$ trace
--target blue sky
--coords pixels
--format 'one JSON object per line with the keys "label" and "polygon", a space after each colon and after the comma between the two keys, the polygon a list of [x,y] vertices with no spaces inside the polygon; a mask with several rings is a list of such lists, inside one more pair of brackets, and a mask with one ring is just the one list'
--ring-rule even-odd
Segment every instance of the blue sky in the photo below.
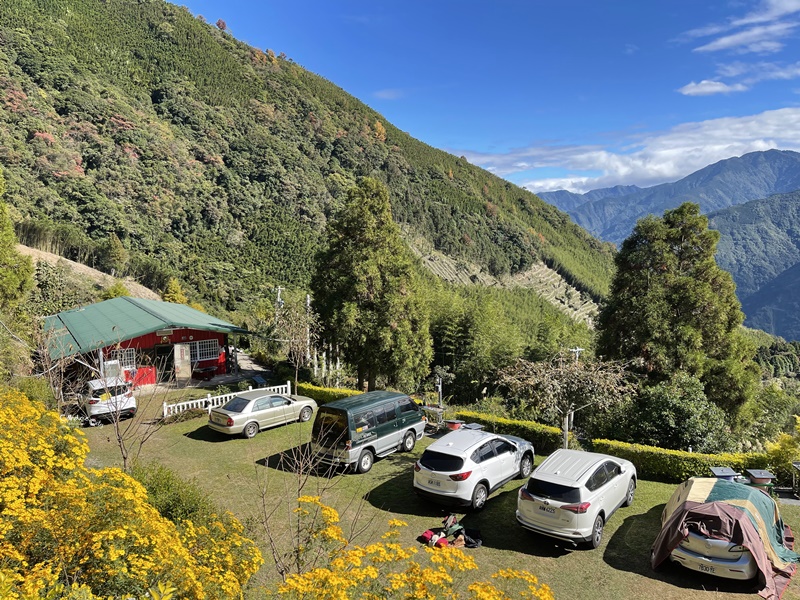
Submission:
{"label": "blue sky", "polygon": [[752,151],[774,148],[800,150],[800,0],[715,1],[673,0],[654,2],[647,0],[495,0],[491,2],[468,0],[281,0],[184,0],[183,4],[212,24],[221,18],[235,37],[256,47],[282,52],[304,67],[332,81],[386,117],[389,122],[430,145],[451,152],[535,192],[563,188],[580,191],[620,184],[652,185],[678,179],[713,162]]}

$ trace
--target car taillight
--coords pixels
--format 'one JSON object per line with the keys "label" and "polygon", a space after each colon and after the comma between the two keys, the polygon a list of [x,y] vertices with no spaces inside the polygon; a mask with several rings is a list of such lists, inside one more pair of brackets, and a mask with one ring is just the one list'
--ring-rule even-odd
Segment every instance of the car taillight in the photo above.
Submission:
{"label": "car taillight", "polygon": [[519,494],[518,495],[519,499],[529,501],[533,501],[534,497],[523,487],[522,486],[519,490]]}
{"label": "car taillight", "polygon": [[453,475],[450,475],[449,478],[454,481],[463,481],[467,479],[471,474],[471,471],[466,471],[468,472],[465,472]]}
{"label": "car taillight", "polygon": [[585,514],[588,510],[590,506],[590,502],[581,502],[583,503],[576,504],[564,505],[560,507],[562,510],[566,510],[573,513],[578,514]]}
{"label": "car taillight", "polygon": [[98,403],[99,401],[96,399],[90,399],[88,402],[88,404],[93,405]]}
{"label": "car taillight", "polygon": [[346,441],[345,441],[344,445],[347,450],[350,450],[352,447],[352,440],[348,440]]}
{"label": "car taillight", "polygon": [[232,427],[234,424],[234,422],[232,418],[230,417],[227,418],[226,424],[227,426]]}
{"label": "car taillight", "polygon": [[419,462],[415,462],[414,467],[415,472],[419,472],[421,470],[421,466],[420,466]]}

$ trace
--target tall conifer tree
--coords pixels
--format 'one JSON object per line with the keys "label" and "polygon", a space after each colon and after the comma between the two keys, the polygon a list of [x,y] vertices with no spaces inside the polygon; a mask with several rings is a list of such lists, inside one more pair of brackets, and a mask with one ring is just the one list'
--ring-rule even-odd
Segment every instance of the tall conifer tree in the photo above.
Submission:
{"label": "tall conifer tree", "polygon": [[676,372],[685,372],[697,377],[704,383],[707,397],[731,413],[745,402],[753,392],[759,371],[752,359],[754,352],[740,332],[743,316],[731,275],[717,266],[714,256],[720,233],[708,229],[708,219],[700,214],[698,204],[685,203],[679,207],[665,212],[663,218],[648,216],[638,222],[632,234],[624,241],[616,260],[617,268],[608,302],[601,311],[598,322],[598,354],[611,358],[635,359],[653,381],[664,381]]}
{"label": "tall conifer tree", "polygon": [[378,377],[384,376],[390,386],[411,386],[428,373],[432,352],[428,312],[420,297],[419,286],[409,251],[401,239],[399,228],[393,221],[387,189],[381,182],[370,178],[363,178],[348,193],[346,205],[338,216],[328,227],[328,248],[320,254],[313,285],[315,305],[320,315],[326,339],[337,343],[346,360],[357,368],[360,387],[367,380],[369,390],[375,389]]}
{"label": "tall conifer tree", "polygon": [[[7,206],[0,200],[0,312],[5,312],[14,307],[18,303],[33,284],[33,267],[30,258],[19,253],[16,249],[18,241],[11,221],[8,214]],[[0,199],[5,192],[5,179],[0,171]]]}

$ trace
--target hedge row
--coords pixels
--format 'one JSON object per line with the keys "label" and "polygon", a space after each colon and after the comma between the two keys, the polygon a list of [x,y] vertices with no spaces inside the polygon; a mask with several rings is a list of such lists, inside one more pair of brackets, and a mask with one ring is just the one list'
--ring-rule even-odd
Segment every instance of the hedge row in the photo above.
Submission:
{"label": "hedge row", "polygon": [[[712,476],[710,466],[726,466],[741,474],[747,469],[769,469],[769,457],[763,453],[738,453],[706,454],[666,449],[650,446],[600,439],[591,441],[592,451],[608,454],[629,460],[636,466],[638,476],[643,479],[673,483],[678,483],[694,476]],[[546,455],[563,446],[563,437],[561,429],[531,421],[514,420],[456,408],[452,412],[448,411],[449,418],[481,424],[488,431],[518,436],[531,442],[537,454]],[[358,390],[325,388],[298,382],[298,393],[312,398],[320,405],[342,398],[358,394]],[[573,448],[581,447],[575,437],[570,433],[569,446]]]}
{"label": "hedge row", "polygon": [[296,387],[297,389],[297,394],[309,397],[316,401],[320,405],[325,404],[339,399],[359,394],[360,392],[355,390],[340,388],[326,388],[313,385],[308,383],[298,382]]}
{"label": "hedge row", "polygon": [[608,454],[631,461],[636,466],[638,478],[673,483],[678,483],[694,476],[709,477],[713,476],[710,467],[715,466],[729,467],[740,474],[746,469],[767,469],[769,465],[768,455],[761,453],[736,453],[706,454],[667,449],[637,444],[631,444],[617,441],[600,439],[591,441],[593,451]]}
{"label": "hedge row", "polygon": [[[514,420],[495,416],[488,414],[456,409],[452,418],[468,422],[480,423],[486,430],[494,432],[518,436],[531,442],[536,453],[546,455],[563,446],[563,435],[561,429],[531,421]],[[570,447],[579,448],[576,438],[570,433],[569,442]]]}

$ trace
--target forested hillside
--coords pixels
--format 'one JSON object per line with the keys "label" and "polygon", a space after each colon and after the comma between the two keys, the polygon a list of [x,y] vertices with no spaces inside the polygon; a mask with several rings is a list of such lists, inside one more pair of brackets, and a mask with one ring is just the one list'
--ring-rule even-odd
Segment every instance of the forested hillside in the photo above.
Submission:
{"label": "forested hillside", "polygon": [[737,285],[737,294],[743,305],[748,325],[794,341],[800,339],[800,322],[797,317],[797,292],[800,255],[800,192],[778,194],[709,214],[709,226],[719,231],[721,236],[717,254],[718,263],[731,273]]}
{"label": "forested hillside", "polygon": [[8,183],[6,196],[20,241],[116,273],[131,274],[153,289],[163,289],[169,276],[178,276],[197,300],[231,309],[277,285],[306,287],[312,275],[313,256],[324,241],[320,233],[358,177],[368,175],[387,183],[395,219],[439,252],[478,265],[493,276],[519,273],[544,262],[582,293],[596,300],[606,295],[612,269],[612,248],[595,240],[562,213],[533,195],[466,162],[415,140],[333,84],[267,49],[255,49],[179,7],[157,0],[16,0],[0,3],[0,160]]}

